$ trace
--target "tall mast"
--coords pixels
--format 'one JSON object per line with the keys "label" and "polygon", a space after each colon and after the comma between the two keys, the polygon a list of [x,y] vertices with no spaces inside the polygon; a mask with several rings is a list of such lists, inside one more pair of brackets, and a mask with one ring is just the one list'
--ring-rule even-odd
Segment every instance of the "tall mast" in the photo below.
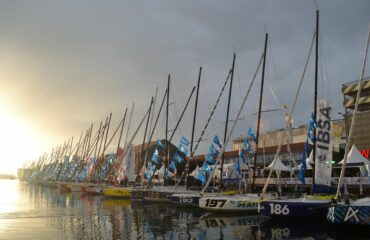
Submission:
{"label": "tall mast", "polygon": [[[318,52],[319,28],[319,12],[320,11],[316,10],[316,32],[315,55],[315,75],[314,94],[314,119],[316,123],[317,121],[317,93],[318,73]],[[316,141],[314,141],[313,146],[313,160],[315,164],[316,154]],[[315,171],[315,165],[313,165],[313,169],[312,183],[312,187],[315,183],[314,173]],[[316,131],[313,131],[314,133],[313,139],[316,139]]]}
{"label": "tall mast", "polygon": [[[197,89],[195,103],[194,111],[193,122],[191,138],[190,153],[190,160],[188,161],[192,160],[193,154],[193,146],[194,136],[195,126],[197,110],[198,102],[199,91],[201,75],[202,71],[202,67],[200,67],[199,72],[198,78]],[[187,186],[187,180],[189,173],[189,166],[187,163],[186,167],[185,172],[186,170],[185,183],[186,188]]]}
{"label": "tall mast", "polygon": [[[224,135],[224,144],[225,144],[227,136],[227,132],[229,117],[230,104],[231,100],[232,87],[234,71],[235,63],[236,54],[234,52],[233,59],[231,73],[230,86],[229,91],[228,102],[226,118],[225,128]],[[223,167],[224,159],[224,155],[222,155],[221,168],[220,181],[220,185],[222,181]]]}
{"label": "tall mast", "polygon": [[[170,73],[168,76],[167,92],[167,96],[166,103],[167,104],[166,109],[166,125],[165,134],[166,152],[166,161],[165,166],[168,166],[166,167],[165,168],[165,178],[167,177],[167,169],[169,166],[169,151],[168,134],[168,120],[169,108],[169,104],[170,86]],[[164,179],[164,183],[166,180],[166,179]]]}
{"label": "tall mast", "polygon": [[[149,113],[147,117],[146,127],[145,128],[143,140],[140,156],[140,163],[143,158],[144,147],[146,138],[146,136],[148,129],[151,113],[151,110],[154,102],[154,98],[152,96],[149,109]],[[151,142],[148,142],[147,147],[148,148],[150,143]]]}
{"label": "tall mast", "polygon": [[126,108],[125,110],[123,124],[122,123],[121,128],[118,142],[117,147],[116,155],[117,153],[118,155],[118,152],[120,145],[122,137],[122,135],[125,123],[127,111],[128,109]]}
{"label": "tall mast", "polygon": [[135,104],[133,101],[131,110],[130,115],[130,117],[127,130],[124,144],[124,147],[126,147],[127,141],[128,136],[131,124],[133,113]]}
{"label": "tall mast", "polygon": [[266,33],[265,36],[265,41],[263,59],[262,73],[261,84],[260,93],[259,104],[258,117],[257,121],[256,140],[256,145],[254,157],[254,161],[252,171],[253,169],[252,178],[252,192],[254,188],[255,178],[255,172],[257,161],[257,155],[259,142],[260,126],[261,114],[263,95],[264,84],[265,72],[265,66],[267,53],[268,33]]}

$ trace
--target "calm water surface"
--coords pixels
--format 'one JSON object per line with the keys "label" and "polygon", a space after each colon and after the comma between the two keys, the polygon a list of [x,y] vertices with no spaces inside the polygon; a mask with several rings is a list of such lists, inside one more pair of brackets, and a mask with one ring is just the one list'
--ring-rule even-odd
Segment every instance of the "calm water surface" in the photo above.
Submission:
{"label": "calm water surface", "polygon": [[292,222],[273,222],[261,216],[210,214],[195,208],[182,208],[169,204],[155,204],[132,202],[128,200],[108,199],[102,196],[93,196],[81,193],[59,193],[56,188],[43,187],[13,180],[0,180],[0,239],[225,239],[229,240],[236,239],[370,239],[370,232],[363,229],[349,229],[337,228],[324,223],[298,221]]}

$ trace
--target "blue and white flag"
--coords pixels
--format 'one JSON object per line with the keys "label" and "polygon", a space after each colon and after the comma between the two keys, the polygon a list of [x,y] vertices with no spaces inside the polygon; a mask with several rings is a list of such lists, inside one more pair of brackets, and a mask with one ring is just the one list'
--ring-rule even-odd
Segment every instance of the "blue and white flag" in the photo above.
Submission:
{"label": "blue and white flag", "polygon": [[158,159],[159,153],[157,149],[155,149],[152,156],[151,161],[155,163],[156,164],[158,164]]}
{"label": "blue and white flag", "polygon": [[309,147],[308,140],[306,140],[304,150],[302,155],[301,164],[300,168],[298,172],[298,178],[304,185],[305,183],[305,175],[307,168],[306,160],[307,156],[309,153]]}
{"label": "blue and white flag", "polygon": [[256,137],[251,127],[249,127],[248,131],[248,135],[251,137],[254,142],[256,141]]}
{"label": "blue and white flag", "polygon": [[239,156],[242,160],[244,164],[248,164],[246,162],[246,159],[245,154],[243,149],[240,149],[239,154]]}
{"label": "blue and white flag", "polygon": [[206,163],[208,162],[204,162],[201,168],[201,172],[202,171],[208,174],[212,171],[212,168]]}
{"label": "blue and white flag", "polygon": [[182,146],[180,143],[177,149],[177,150],[185,155],[187,155],[188,151],[188,149],[183,146]]}
{"label": "blue and white flag", "polygon": [[175,161],[172,160],[170,164],[169,169],[172,173],[176,174],[177,170],[176,172],[176,168]]}
{"label": "blue and white flag", "polygon": [[184,158],[179,155],[178,152],[176,152],[172,159],[172,161],[176,161],[177,163],[182,164],[184,162]]}
{"label": "blue and white flag", "polygon": [[200,181],[201,183],[202,181],[202,185],[204,185],[206,181],[206,178],[204,174],[200,172],[199,172],[196,177],[196,179]]}
{"label": "blue and white flag", "polygon": [[180,141],[180,144],[185,146],[189,146],[190,142],[189,140],[188,140],[184,137],[182,137]]}
{"label": "blue and white flag", "polygon": [[217,135],[215,135],[213,141],[213,142],[219,150],[220,149],[222,148],[222,144],[219,139]]}
{"label": "blue and white flag", "polygon": [[247,138],[246,138],[243,144],[243,148],[248,151],[249,154],[253,153],[253,151],[252,147]]}
{"label": "blue and white flag", "polygon": [[157,148],[164,149],[164,145],[162,143],[160,139],[158,139],[156,143],[156,145],[159,147]]}
{"label": "blue and white flag", "polygon": [[310,119],[310,126],[314,126],[312,127],[316,129],[318,125],[317,124],[315,115],[312,111]]}
{"label": "blue and white flag", "polygon": [[241,174],[240,163],[238,159],[235,163],[235,169],[237,170],[238,176],[239,176],[243,175]]}
{"label": "blue and white flag", "polygon": [[222,147],[222,145],[217,136],[216,134],[209,148],[208,152],[205,157],[206,161],[210,164],[213,165],[215,164],[220,151]]}
{"label": "blue and white flag", "polygon": [[311,113],[310,122],[309,120],[308,134],[308,138],[312,141],[310,142],[315,143],[316,139],[315,134],[317,126],[317,123],[315,119],[315,114],[313,113]]}

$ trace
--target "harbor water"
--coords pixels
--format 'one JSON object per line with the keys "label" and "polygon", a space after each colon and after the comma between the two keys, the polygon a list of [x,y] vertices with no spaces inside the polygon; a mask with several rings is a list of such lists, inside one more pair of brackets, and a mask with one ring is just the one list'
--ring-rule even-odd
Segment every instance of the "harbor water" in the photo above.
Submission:
{"label": "harbor water", "polygon": [[211,214],[196,208],[184,208],[169,204],[149,203],[118,199],[107,198],[99,195],[90,195],[82,193],[72,193],[58,192],[57,188],[46,187],[13,180],[0,180],[0,239],[135,239],[225,239],[229,240],[236,239],[370,239],[370,232],[366,229],[345,229],[336,227],[326,223],[315,221],[299,221],[281,222],[273,221],[258,215],[239,215]]}

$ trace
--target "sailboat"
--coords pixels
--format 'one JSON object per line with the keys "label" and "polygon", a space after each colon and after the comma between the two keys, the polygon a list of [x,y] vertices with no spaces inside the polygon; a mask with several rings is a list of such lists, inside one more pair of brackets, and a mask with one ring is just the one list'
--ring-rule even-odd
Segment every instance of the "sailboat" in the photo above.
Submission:
{"label": "sailboat", "polygon": [[[348,200],[334,205],[329,208],[327,216],[327,220],[332,223],[346,225],[365,226],[370,227],[370,197],[364,197],[366,198],[359,199],[351,203]],[[349,149],[352,143],[352,139],[358,106],[363,84],[364,77],[364,73],[366,64],[369,42],[370,36],[370,27],[369,25],[368,35],[366,45],[366,49],[363,62],[360,79],[358,86],[358,90],[355,105],[354,111],[353,112],[351,125],[345,151],[344,159],[342,165],[341,174],[338,183],[337,191],[335,199],[337,201],[343,200],[343,196],[342,198],[340,192],[343,182],[343,179],[346,168],[349,153]]]}
{"label": "sailboat", "polygon": [[[161,179],[163,179],[163,186],[154,186],[150,188],[142,188],[134,190],[134,197],[136,201],[142,199],[146,201],[153,202],[170,202],[168,196],[172,195],[176,191],[182,191],[186,189],[175,189],[175,187],[169,185],[169,178],[176,176],[177,170],[183,165],[185,157],[188,151],[189,142],[186,138],[182,137],[174,155],[170,159],[170,143],[181,121],[189,103],[195,90],[195,86],[193,87],[186,104],[169,139],[168,138],[168,127],[169,105],[170,75],[168,75],[168,79],[167,88],[165,96],[167,100],[166,119],[166,129],[165,134],[166,138],[164,143],[157,141],[158,148],[162,148],[165,156],[165,162],[159,165],[159,156],[158,149],[154,152],[150,162],[146,165],[146,159],[144,162],[144,166],[143,166],[146,178],[148,179],[149,183],[152,183],[152,180],[155,174]],[[157,121],[159,116],[160,112],[158,114]],[[161,166],[158,170],[156,169]]]}
{"label": "sailboat", "polygon": [[[185,174],[187,175],[188,165],[201,141],[204,134],[209,124],[218,105],[220,99],[223,93],[228,82],[232,82],[235,63],[236,54],[234,52],[232,67],[227,76],[222,88],[220,92],[217,100],[211,112],[205,125],[193,151],[194,133],[196,120],[196,116],[198,101],[198,97],[200,81],[201,77],[202,67],[200,69],[198,79],[198,84],[194,112],[192,132],[191,142],[190,149],[190,159],[185,167]],[[183,206],[199,206],[199,200],[201,196],[200,191],[196,190],[190,190],[187,183],[188,176],[185,177],[185,190],[178,193],[175,193],[167,197],[172,203]],[[203,164],[202,168],[197,167],[191,174],[194,178],[204,183],[206,178],[205,175],[212,167],[207,164]],[[211,158],[217,158],[219,151],[215,149],[221,147],[221,144],[218,139],[217,135],[212,139],[215,142],[211,143],[211,147],[214,150],[212,154],[214,156]],[[217,145],[217,147],[213,148],[214,143]],[[177,187],[178,183],[174,186]]]}
{"label": "sailboat", "polygon": [[[117,158],[117,161],[114,163],[106,177],[109,180],[115,178],[120,177],[121,174],[117,171],[123,167],[124,167],[126,171],[126,176],[128,183],[134,182],[136,177],[135,174],[135,155],[133,142],[135,138],[143,123],[147,116],[149,117],[151,109],[153,102],[153,97],[149,108],[136,129],[131,138],[127,144],[120,158]],[[105,196],[114,197],[127,198],[131,197],[132,186],[109,186],[105,188],[103,192]]]}
{"label": "sailboat", "polygon": [[[316,39],[315,84],[315,97],[314,108],[315,112],[311,116],[309,131],[305,147],[304,153],[309,154],[309,148],[308,139],[311,139],[313,146],[313,159],[315,159],[315,182],[313,185],[317,184],[330,186],[331,174],[331,153],[332,149],[331,124],[331,108],[327,102],[323,100],[319,102],[319,106],[317,108],[317,83],[318,61],[318,26],[319,12],[316,10],[316,30],[312,41],[307,60],[295,98],[289,115],[289,119],[286,124],[285,130],[273,162],[269,175],[262,192],[262,198],[263,198],[268,186],[272,171],[274,166],[278,160],[282,141],[285,137],[296,102],[304,76],[311,53],[314,41]],[[307,195],[299,198],[291,198],[267,200],[262,201],[259,206],[259,212],[264,215],[275,218],[320,218],[324,219],[326,215],[328,207],[332,200],[333,196],[329,195]],[[304,154],[302,161],[303,171],[306,167],[306,155]],[[302,178],[304,179],[304,172]],[[319,122],[322,124],[317,124]]]}
{"label": "sailboat", "polygon": [[[199,207],[203,209],[208,211],[223,212],[257,212],[258,206],[259,201],[260,203],[260,198],[258,194],[251,194],[230,195],[230,196],[218,194],[210,194],[206,195],[205,192],[215,174],[216,168],[214,168],[203,189],[201,193],[202,196],[199,200]],[[222,156],[234,130],[239,119],[254,82],[257,74],[262,63],[265,58],[266,54],[266,47],[268,36],[266,33],[265,47],[258,64],[258,66],[254,74],[251,82],[248,88],[244,97],[238,113],[229,132],[217,158],[216,165],[222,160]]]}

